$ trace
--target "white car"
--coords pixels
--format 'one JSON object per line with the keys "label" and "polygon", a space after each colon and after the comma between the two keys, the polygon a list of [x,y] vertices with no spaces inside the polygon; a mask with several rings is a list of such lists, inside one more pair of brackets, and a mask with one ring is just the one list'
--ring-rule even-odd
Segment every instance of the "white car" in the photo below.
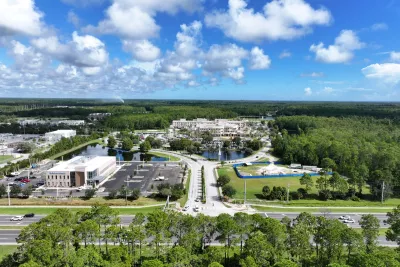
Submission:
{"label": "white car", "polygon": [[353,219],[347,219],[342,221],[344,222],[342,223],[355,223],[355,220]]}
{"label": "white car", "polygon": [[23,217],[24,216],[15,216],[11,218],[10,221],[22,221]]}
{"label": "white car", "polygon": [[194,209],[195,212],[199,212],[200,209],[198,205],[196,205]]}
{"label": "white car", "polygon": [[342,215],[344,216],[340,216],[339,219],[340,220],[350,220],[351,218],[351,217],[347,215]]}
{"label": "white car", "polygon": [[187,205],[181,210],[186,211],[189,209],[189,206]]}

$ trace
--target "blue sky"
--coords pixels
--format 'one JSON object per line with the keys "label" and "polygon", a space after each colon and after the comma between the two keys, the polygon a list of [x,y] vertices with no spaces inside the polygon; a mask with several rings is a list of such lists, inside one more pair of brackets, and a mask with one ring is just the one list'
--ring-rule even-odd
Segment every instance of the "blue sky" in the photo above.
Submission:
{"label": "blue sky", "polygon": [[179,99],[286,100],[379,101],[399,101],[400,63],[399,27],[400,1],[390,0],[217,0],[1,0],[0,5],[0,97],[69,97]]}

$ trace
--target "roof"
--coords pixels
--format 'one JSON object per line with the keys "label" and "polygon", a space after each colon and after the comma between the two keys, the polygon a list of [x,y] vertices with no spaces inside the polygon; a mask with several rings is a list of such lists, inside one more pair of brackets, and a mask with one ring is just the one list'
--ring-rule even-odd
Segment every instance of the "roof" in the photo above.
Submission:
{"label": "roof", "polygon": [[114,159],[115,161],[115,157],[109,156],[97,156],[93,157],[81,156],[77,156],[67,161],[61,162],[52,168],[48,170],[49,172],[64,171],[73,171],[77,170],[82,171],[91,171],[96,169],[104,165],[109,162],[109,161]]}
{"label": "roof", "polygon": [[69,133],[67,134],[72,133],[76,133],[76,130],[56,130],[56,131],[45,133],[48,134],[64,134]]}

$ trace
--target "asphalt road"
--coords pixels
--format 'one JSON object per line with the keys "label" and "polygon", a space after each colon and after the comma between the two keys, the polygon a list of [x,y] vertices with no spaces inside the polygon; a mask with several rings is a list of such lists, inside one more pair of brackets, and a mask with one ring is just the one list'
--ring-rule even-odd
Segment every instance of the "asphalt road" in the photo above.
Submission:
{"label": "asphalt road", "polygon": [[[0,215],[0,226],[25,226],[30,224],[30,223],[39,221],[41,218],[46,217],[43,215],[36,215],[32,218],[25,218],[21,221],[9,221],[14,215]],[[328,218],[338,218],[341,216],[347,215],[354,219],[355,223],[347,224],[351,227],[356,228],[360,228],[358,222],[362,215],[362,213],[331,213],[327,214],[319,213],[312,213],[313,215],[318,216],[325,216]],[[299,213],[293,212],[283,213],[273,212],[269,213],[261,213],[260,214],[265,217],[265,214],[269,217],[275,219],[280,220],[286,216],[293,220],[293,219],[297,217]],[[387,219],[386,214],[382,213],[373,213],[373,215],[379,219],[381,228],[388,228],[388,225],[385,225],[383,221]],[[129,225],[132,220],[133,215],[123,215],[125,216],[120,216],[122,225]]]}

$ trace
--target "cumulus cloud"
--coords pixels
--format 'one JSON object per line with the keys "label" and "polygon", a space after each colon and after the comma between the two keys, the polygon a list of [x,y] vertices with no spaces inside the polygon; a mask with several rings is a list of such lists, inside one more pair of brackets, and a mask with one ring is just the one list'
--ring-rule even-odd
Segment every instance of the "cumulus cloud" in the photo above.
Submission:
{"label": "cumulus cloud", "polygon": [[323,90],[324,93],[330,94],[335,90],[331,87],[325,87]]}
{"label": "cumulus cloud", "polygon": [[390,61],[395,62],[400,62],[400,52],[397,52],[393,51],[391,52],[390,53]]}
{"label": "cumulus cloud", "polygon": [[288,51],[286,50],[284,50],[279,56],[280,59],[286,58],[290,58],[292,54]]}
{"label": "cumulus cloud", "polygon": [[312,95],[312,89],[309,87],[305,88],[304,91],[305,95],[309,96]]}
{"label": "cumulus cloud", "polygon": [[250,53],[250,62],[249,60],[250,69],[257,70],[263,69],[267,69],[270,67],[271,63],[271,61],[268,55],[265,55],[263,50],[258,47],[253,47]]}
{"label": "cumulus cloud", "polygon": [[328,25],[332,19],[330,12],[324,8],[315,9],[303,0],[274,0],[267,2],[263,8],[263,12],[257,12],[250,8],[247,8],[247,2],[244,0],[229,0],[229,5],[228,10],[222,11],[215,11],[206,15],[205,22],[207,26],[218,28],[223,31],[225,35],[234,39],[247,42],[256,42],[264,40],[291,40],[305,35],[311,33],[313,25]]}
{"label": "cumulus cloud", "polygon": [[78,28],[80,24],[80,20],[77,14],[71,10],[68,13],[67,17],[67,21],[74,25],[77,29]]}
{"label": "cumulus cloud", "polygon": [[371,28],[372,31],[379,31],[386,30],[388,29],[388,25],[384,23],[376,23],[372,25]]}
{"label": "cumulus cloud", "polygon": [[188,12],[192,12],[200,9],[202,0],[137,0],[133,1],[125,0],[114,0],[112,4],[106,11],[106,18],[96,26],[89,25],[83,29],[89,33],[108,34],[117,34],[126,39],[141,40],[157,37],[160,29],[160,27],[156,22],[154,17],[160,12],[171,14],[175,14],[181,10]]}
{"label": "cumulus cloud", "polygon": [[392,63],[385,63],[381,64],[373,64],[366,67],[362,69],[362,72],[365,77],[370,79],[374,79],[385,82],[386,83],[398,83],[400,80],[400,64]]}
{"label": "cumulus cloud", "polygon": [[139,61],[153,61],[159,58],[161,53],[160,49],[152,44],[151,42],[147,40],[133,41],[128,40],[124,40],[123,43],[123,49],[128,52],[132,54],[135,59]]}
{"label": "cumulus cloud", "polygon": [[323,77],[324,75],[324,73],[322,72],[312,72],[308,73],[303,73],[299,76],[304,77],[314,77],[312,78]]}
{"label": "cumulus cloud", "polygon": [[361,42],[358,37],[353,31],[349,30],[343,30],[338,37],[336,37],[334,44],[327,47],[322,43],[317,44],[319,45],[312,44],[309,51],[316,53],[316,60],[326,63],[345,63],[350,61],[354,56],[354,51],[362,48],[366,45]]}
{"label": "cumulus cloud", "polygon": [[34,0],[4,0],[0,2],[0,37],[9,35],[22,34],[26,35],[37,36],[41,34],[43,30],[43,24],[41,20],[44,15],[35,6]]}
{"label": "cumulus cloud", "polygon": [[73,32],[71,41],[65,44],[60,43],[56,36],[44,37],[31,40],[33,46],[44,54],[50,55],[67,64],[85,68],[87,74],[93,74],[98,72],[103,65],[107,63],[108,59],[108,55],[103,42],[93,36],[87,35],[79,36],[77,32]]}

